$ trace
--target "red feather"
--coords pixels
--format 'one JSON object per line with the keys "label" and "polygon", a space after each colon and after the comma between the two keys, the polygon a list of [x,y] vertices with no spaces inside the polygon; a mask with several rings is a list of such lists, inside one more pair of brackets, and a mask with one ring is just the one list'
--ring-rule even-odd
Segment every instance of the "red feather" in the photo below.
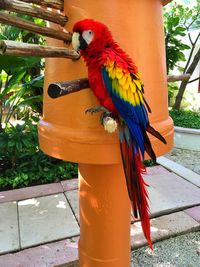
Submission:
{"label": "red feather", "polygon": [[130,200],[131,200],[132,208],[135,217],[138,218],[138,212],[140,218],[142,227],[145,237],[147,240],[151,249],[152,249],[152,245],[150,233],[149,209],[148,198],[148,193],[146,189],[147,184],[145,182],[142,176],[142,174],[146,172],[146,170],[142,163],[140,154],[137,150],[133,151],[133,147],[132,144],[128,144],[125,138],[121,144],[121,151],[124,168],[127,185],[128,192]]}

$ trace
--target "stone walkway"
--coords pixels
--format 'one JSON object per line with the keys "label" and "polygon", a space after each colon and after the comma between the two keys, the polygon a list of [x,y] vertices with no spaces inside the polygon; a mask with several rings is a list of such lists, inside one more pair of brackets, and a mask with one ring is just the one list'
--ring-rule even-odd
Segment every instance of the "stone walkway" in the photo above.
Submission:
{"label": "stone walkway", "polygon": [[[78,257],[77,244],[79,233],[78,187],[76,179],[53,184],[37,186],[10,191],[0,192],[0,266],[5,267],[51,267],[76,261]],[[194,231],[200,229],[200,175],[197,174],[161,156],[158,161],[161,165],[155,167],[149,168],[145,179],[150,186],[149,189],[151,218],[151,229],[153,242],[161,240],[187,232]],[[131,223],[131,242],[133,250],[147,244],[142,232],[140,222]]]}

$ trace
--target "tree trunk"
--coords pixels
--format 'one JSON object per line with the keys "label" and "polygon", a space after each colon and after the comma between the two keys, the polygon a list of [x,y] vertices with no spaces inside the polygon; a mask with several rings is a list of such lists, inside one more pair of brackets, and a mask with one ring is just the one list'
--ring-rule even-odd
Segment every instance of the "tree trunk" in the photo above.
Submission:
{"label": "tree trunk", "polygon": [[[181,105],[182,100],[186,87],[188,83],[188,81],[182,81],[177,95],[176,98],[174,106],[174,109],[179,110]],[[186,74],[188,74],[192,75],[196,67],[199,62],[200,58],[200,48],[199,48],[195,56],[194,57],[194,58],[187,71],[186,70]]]}

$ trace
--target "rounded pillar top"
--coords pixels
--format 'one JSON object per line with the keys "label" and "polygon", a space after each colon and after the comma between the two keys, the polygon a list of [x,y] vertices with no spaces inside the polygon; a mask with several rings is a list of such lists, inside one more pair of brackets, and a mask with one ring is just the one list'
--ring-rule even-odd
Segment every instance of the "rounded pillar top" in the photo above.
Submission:
{"label": "rounded pillar top", "polygon": [[[159,0],[152,1],[146,0],[126,0],[128,1],[114,0],[105,1],[99,0],[94,1],[86,0],[82,1],[78,0],[67,0],[64,5],[66,14],[70,18],[66,28],[71,31],[73,24],[79,20],[86,18],[91,18],[104,22],[110,29],[114,38],[118,43],[132,58],[138,67],[141,74],[145,87],[145,96],[152,110],[150,117],[151,124],[165,137],[168,143],[167,146],[161,143],[154,138],[151,139],[154,148],[157,155],[162,155],[171,149],[173,136],[173,125],[168,113],[166,70],[163,26],[162,17],[162,2]],[[99,114],[91,116],[90,114],[86,115],[84,110],[99,104],[90,89],[88,89],[56,99],[51,99],[47,94],[48,85],[55,82],[87,77],[87,69],[82,59],[75,61],[64,59],[53,58],[46,60],[45,77],[44,110],[43,117],[39,124],[39,139],[41,149],[46,153],[54,157],[68,161],[84,163],[99,164],[115,164],[121,162],[121,158],[118,137],[118,133],[110,134],[105,132],[99,121]],[[63,42],[55,40],[49,39],[47,44],[57,46],[64,46]]]}

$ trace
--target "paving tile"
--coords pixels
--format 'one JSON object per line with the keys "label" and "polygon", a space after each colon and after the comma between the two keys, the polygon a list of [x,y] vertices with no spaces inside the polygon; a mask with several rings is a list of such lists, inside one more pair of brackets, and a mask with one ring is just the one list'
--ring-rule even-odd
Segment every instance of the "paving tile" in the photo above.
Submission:
{"label": "paving tile", "polygon": [[158,157],[157,160],[158,163],[167,168],[178,175],[182,177],[188,181],[199,187],[200,187],[200,175],[190,170],[179,164],[164,157]]}
{"label": "paving tile", "polygon": [[200,223],[200,206],[198,206],[185,210],[183,211],[195,220]]}
{"label": "paving tile", "polygon": [[73,190],[65,192],[65,194],[70,204],[70,205],[72,208],[78,222],[79,222],[79,209],[78,194],[78,190]]}
{"label": "paving tile", "polygon": [[74,178],[76,179],[73,179],[61,181],[61,185],[62,185],[64,191],[66,191],[78,189],[78,178]]}
{"label": "paving tile", "polygon": [[[17,203],[15,202],[11,202],[7,203],[1,203],[0,206],[0,254],[19,249],[19,235],[18,226],[17,207]],[[0,266],[4,266],[2,265],[0,265]]]}
{"label": "paving tile", "polygon": [[35,197],[39,197],[41,196],[54,194],[58,193],[63,192],[63,189],[60,183],[51,183],[53,184],[48,184],[35,186],[18,189],[11,190],[0,192],[0,203],[4,202],[15,201],[32,198]]}
{"label": "paving tile", "polygon": [[158,166],[148,167],[146,169],[147,171],[147,175],[158,175],[166,173],[170,173],[169,172],[167,169],[160,165],[156,165]]}
{"label": "paving tile", "polygon": [[[161,240],[183,233],[200,229],[200,224],[193,219],[182,211],[181,212],[171,213],[173,214],[166,215],[152,219],[151,222],[151,237],[153,242]],[[137,248],[146,244],[147,244],[146,239],[145,239],[142,231],[141,224],[140,222],[137,222],[132,225],[131,226],[131,242],[132,248]]]}
{"label": "paving tile", "polygon": [[20,229],[21,247],[23,248],[31,246],[61,239],[77,235],[79,234],[79,227],[68,203],[63,193],[44,197],[30,199],[18,202],[19,212],[19,221]]}
{"label": "paving tile", "polygon": [[156,216],[179,210],[185,207],[189,207],[194,206],[200,204],[200,189],[179,176],[171,172],[163,174],[157,175],[145,175],[145,181],[150,185],[148,189],[149,192],[151,216]]}
{"label": "paving tile", "polygon": [[68,240],[64,240],[35,247],[23,250],[17,253],[4,255],[0,257],[0,266],[3,267],[53,267],[69,263],[78,260],[78,249],[77,240],[66,239]]}

